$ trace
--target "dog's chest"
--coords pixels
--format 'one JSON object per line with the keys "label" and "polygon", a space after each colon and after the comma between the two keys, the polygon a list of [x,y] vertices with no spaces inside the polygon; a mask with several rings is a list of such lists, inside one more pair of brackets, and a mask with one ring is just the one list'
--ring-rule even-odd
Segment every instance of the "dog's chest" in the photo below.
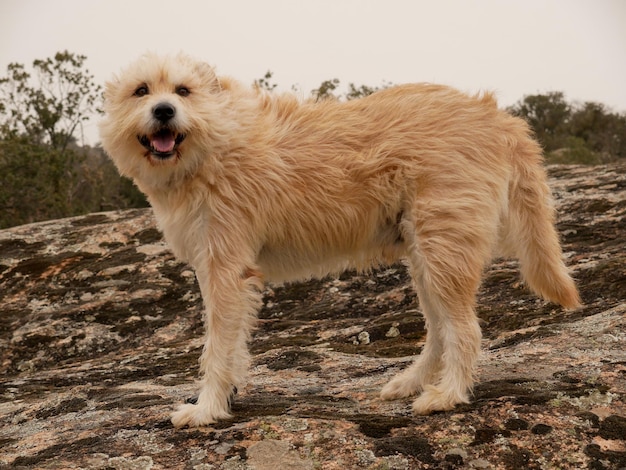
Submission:
{"label": "dog's chest", "polygon": [[154,204],[153,206],[158,226],[163,233],[166,241],[176,256],[180,260],[194,265],[200,253],[206,245],[206,240],[203,239],[202,234],[206,231],[202,217],[198,217],[198,214],[191,211],[179,210],[163,210]]}

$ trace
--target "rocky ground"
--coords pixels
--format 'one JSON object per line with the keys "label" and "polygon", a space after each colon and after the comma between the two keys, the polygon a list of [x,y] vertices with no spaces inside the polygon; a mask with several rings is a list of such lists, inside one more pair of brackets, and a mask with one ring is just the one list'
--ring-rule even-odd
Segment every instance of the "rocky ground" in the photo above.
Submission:
{"label": "rocky ground", "polygon": [[348,469],[493,468],[512,469],[581,468],[601,469],[626,468],[626,164],[597,167],[559,166],[549,168],[559,210],[559,226],[568,260],[579,283],[586,308],[570,313],[534,297],[520,284],[516,263],[500,259],[488,270],[478,301],[484,336],[484,351],[473,401],[452,411],[419,418],[410,414],[410,399],[384,403],[377,398],[381,386],[419,352],[425,337],[424,324],[404,266],[397,265],[365,275],[348,273],[338,278],[268,288],[252,344],[253,364],[248,385],[239,391],[233,406],[233,418],[213,427],[175,430],[168,420],[171,410],[193,394],[202,334],[200,295],[191,269],[175,260],[155,227],[150,210],[103,213],[0,231],[0,468],[187,469]]}

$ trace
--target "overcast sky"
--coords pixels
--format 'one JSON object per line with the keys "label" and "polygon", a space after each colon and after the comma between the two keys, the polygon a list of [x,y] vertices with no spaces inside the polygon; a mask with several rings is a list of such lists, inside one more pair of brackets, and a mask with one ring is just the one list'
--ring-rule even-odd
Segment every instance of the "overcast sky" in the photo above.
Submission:
{"label": "overcast sky", "polygon": [[[185,51],[216,66],[218,72],[250,83],[270,69],[281,89],[288,89],[296,83],[305,94],[328,78],[339,78],[342,83],[378,85],[385,81],[396,83],[428,81],[449,84],[466,91],[495,90],[503,107],[512,104],[528,94],[563,91],[570,101],[599,101],[620,112],[626,111],[626,0],[205,0],[0,0],[0,76],[5,76],[8,62],[31,63],[65,49],[88,56],[87,66],[100,84],[144,51],[171,52]],[[88,137],[96,134],[91,125],[87,130]]]}

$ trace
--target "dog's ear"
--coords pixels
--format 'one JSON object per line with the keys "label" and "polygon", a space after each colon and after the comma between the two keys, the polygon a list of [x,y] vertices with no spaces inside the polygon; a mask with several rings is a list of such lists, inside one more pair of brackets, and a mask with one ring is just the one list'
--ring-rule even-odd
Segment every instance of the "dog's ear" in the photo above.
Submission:
{"label": "dog's ear", "polygon": [[213,68],[208,64],[204,62],[197,62],[195,66],[196,71],[203,79],[209,86],[210,92],[219,93],[222,89],[219,80]]}

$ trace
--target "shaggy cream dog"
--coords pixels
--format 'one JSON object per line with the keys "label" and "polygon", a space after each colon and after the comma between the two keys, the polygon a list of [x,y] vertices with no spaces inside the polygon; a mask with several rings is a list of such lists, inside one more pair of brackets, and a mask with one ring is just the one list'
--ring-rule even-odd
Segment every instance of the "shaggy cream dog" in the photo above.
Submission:
{"label": "shaggy cream dog", "polygon": [[563,262],[539,145],[531,138],[527,123],[498,109],[492,95],[468,96],[448,87],[425,84],[397,86],[355,101],[303,101],[289,94],[273,94],[245,87],[229,78],[218,78],[211,67],[183,55],[165,57],[146,54],[106,85],[105,118],[101,125],[102,144],[122,174],[131,177],[149,199],[163,234],[177,256],[194,266],[205,305],[206,338],[200,362],[201,386],[197,404],[183,404],[171,418],[175,426],[201,426],[229,416],[229,397],[245,377],[249,360],[247,345],[261,299],[262,281],[288,281],[340,272],[347,268],[361,269],[406,258],[429,331],[424,349],[413,365],[388,382],[380,396],[388,400],[418,395],[413,404],[414,413],[423,414],[468,402],[482,334],[475,313],[475,297],[484,267],[495,254],[520,258],[523,277],[536,293],[567,308],[578,308],[580,296]]}

